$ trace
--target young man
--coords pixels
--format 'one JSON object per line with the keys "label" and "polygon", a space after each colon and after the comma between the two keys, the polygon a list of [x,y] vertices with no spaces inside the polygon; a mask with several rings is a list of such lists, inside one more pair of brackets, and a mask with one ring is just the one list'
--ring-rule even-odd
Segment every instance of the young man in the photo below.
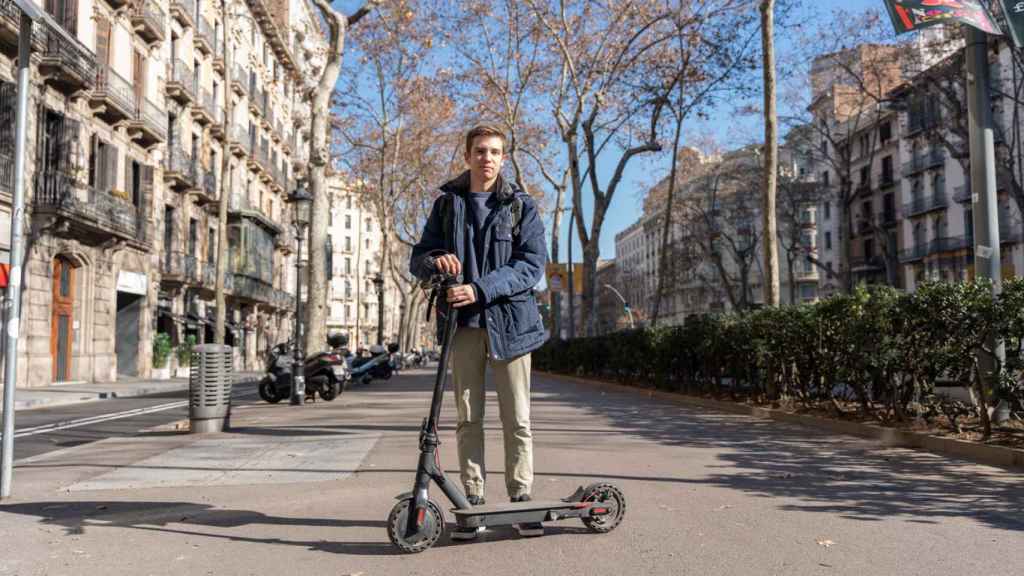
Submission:
{"label": "young man", "polygon": [[[546,261],[544,229],[534,201],[499,174],[506,155],[506,138],[499,128],[482,124],[470,130],[465,138],[465,161],[469,169],[441,187],[442,195],[435,201],[420,241],[412,250],[410,269],[415,276],[426,279],[436,270],[463,276],[463,283],[449,289],[437,319],[440,340],[444,315],[450,312],[458,313],[451,357],[458,420],[456,432],[462,484],[472,505],[483,505],[485,477],[484,446],[485,369],[490,366],[497,395],[504,436],[506,490],[512,502],[529,501],[533,478],[532,436],[530,425],[530,353],[544,343],[549,336],[543,325],[532,289],[541,278]],[[540,522],[516,526],[522,536],[538,536],[544,533]],[[476,538],[476,528],[453,532],[455,539]]]}

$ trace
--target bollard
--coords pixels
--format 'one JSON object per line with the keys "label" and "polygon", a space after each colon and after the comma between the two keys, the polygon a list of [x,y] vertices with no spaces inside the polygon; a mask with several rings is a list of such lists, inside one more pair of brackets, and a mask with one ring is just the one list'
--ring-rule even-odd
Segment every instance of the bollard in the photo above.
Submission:
{"label": "bollard", "polygon": [[225,345],[206,344],[197,346],[193,350],[190,372],[190,402],[189,406],[190,428],[191,433],[203,433],[222,432],[229,424],[233,377],[232,358],[232,347]]}

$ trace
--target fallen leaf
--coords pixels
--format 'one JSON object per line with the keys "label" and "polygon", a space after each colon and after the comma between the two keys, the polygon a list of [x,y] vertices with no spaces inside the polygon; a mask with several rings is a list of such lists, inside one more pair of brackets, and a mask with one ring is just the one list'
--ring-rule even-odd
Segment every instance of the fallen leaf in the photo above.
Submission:
{"label": "fallen leaf", "polygon": [[829,540],[825,539],[827,540],[817,540],[817,544],[824,547],[828,548],[834,545],[835,544],[833,541]]}
{"label": "fallen leaf", "polygon": [[723,510],[727,509],[732,508],[732,505],[722,505],[718,507],[718,510]]}

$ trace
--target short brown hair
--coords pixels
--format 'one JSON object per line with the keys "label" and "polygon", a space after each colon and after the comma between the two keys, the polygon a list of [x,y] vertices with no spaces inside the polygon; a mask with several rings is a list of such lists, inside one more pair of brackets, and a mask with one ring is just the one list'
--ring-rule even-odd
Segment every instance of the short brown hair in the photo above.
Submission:
{"label": "short brown hair", "polygon": [[503,131],[495,125],[491,124],[479,124],[470,129],[465,138],[465,154],[470,155],[474,140],[478,137],[483,136],[489,136],[498,137],[502,142],[504,152],[507,145],[507,139]]}

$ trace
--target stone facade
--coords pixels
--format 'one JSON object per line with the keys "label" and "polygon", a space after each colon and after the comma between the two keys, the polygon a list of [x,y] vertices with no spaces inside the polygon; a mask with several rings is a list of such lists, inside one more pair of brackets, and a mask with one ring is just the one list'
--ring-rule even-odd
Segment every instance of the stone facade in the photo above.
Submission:
{"label": "stone facade", "polygon": [[[168,333],[175,344],[194,334],[198,343],[212,339],[218,212],[224,156],[229,156],[229,265],[226,279],[228,342],[236,347],[236,368],[259,369],[261,353],[290,332],[294,282],[289,210],[285,204],[305,161],[309,111],[303,95],[311,70],[297,65],[316,67],[324,42],[307,7],[297,1],[284,15],[272,14],[264,0],[229,3],[226,19],[219,3],[176,0],[65,0],[45,3],[54,21],[34,25],[26,194],[29,213],[18,375],[18,386],[37,386],[66,381],[105,381],[152,375],[152,341],[157,332]],[[0,0],[0,109],[12,101],[19,14],[12,0]],[[7,171],[0,170],[0,212],[7,215],[3,229],[8,231],[12,186]],[[2,113],[0,141],[13,143],[13,114]],[[228,66],[224,51],[225,29],[234,61]],[[13,157],[13,146],[2,145],[0,162]],[[226,97],[232,100],[233,112],[225,123]],[[302,37],[303,57],[292,55]]]}

